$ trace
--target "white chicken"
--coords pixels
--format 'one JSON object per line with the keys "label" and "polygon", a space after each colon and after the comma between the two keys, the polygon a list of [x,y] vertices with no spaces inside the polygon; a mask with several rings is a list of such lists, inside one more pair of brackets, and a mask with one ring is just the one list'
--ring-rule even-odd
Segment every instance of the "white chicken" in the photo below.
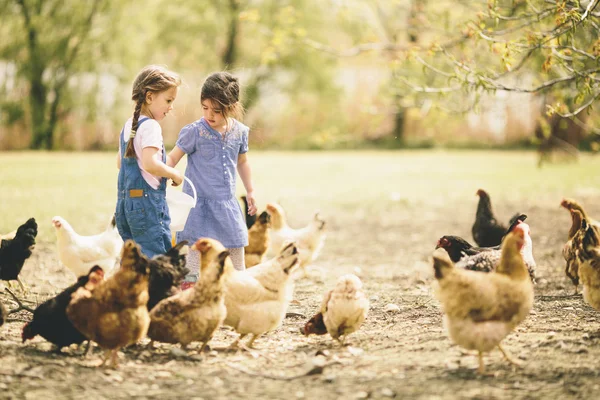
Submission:
{"label": "white chicken", "polygon": [[271,218],[270,243],[269,253],[273,254],[274,251],[281,248],[284,242],[289,241],[294,241],[298,249],[300,266],[303,268],[317,258],[324,245],[326,236],[325,227],[325,222],[317,212],[309,224],[303,228],[297,229],[291,228],[287,223],[285,212],[281,206],[275,203],[268,203],[265,207]]}
{"label": "white chicken", "polygon": [[298,263],[298,252],[294,243],[289,243],[284,245],[277,257],[273,258],[244,271],[235,271],[232,266],[226,266],[225,285],[225,304],[228,312],[223,324],[233,327],[240,336],[231,346],[236,347],[241,339],[250,334],[254,335],[248,343],[248,347],[252,347],[254,342],[259,336],[280,326],[285,316],[293,294],[294,287],[291,272]]}
{"label": "white chicken", "polygon": [[[311,318],[306,324],[304,328],[304,334],[308,335],[312,333],[317,334],[322,334],[329,333],[333,339],[343,343],[348,335],[358,330],[364,321],[368,313],[369,307],[369,301],[362,289],[362,282],[355,274],[347,274],[340,277],[336,283],[335,288],[327,292],[324,297],[321,305],[320,312]],[[343,336],[343,340],[339,339]]]}
{"label": "white chicken", "polygon": [[86,275],[93,266],[98,265],[104,270],[107,276],[109,276],[117,263],[123,243],[116,227],[114,215],[104,232],[96,235],[88,236],[79,235],[65,219],[59,216],[55,216],[52,221],[57,237],[58,256],[62,264],[70,270],[77,276]]}

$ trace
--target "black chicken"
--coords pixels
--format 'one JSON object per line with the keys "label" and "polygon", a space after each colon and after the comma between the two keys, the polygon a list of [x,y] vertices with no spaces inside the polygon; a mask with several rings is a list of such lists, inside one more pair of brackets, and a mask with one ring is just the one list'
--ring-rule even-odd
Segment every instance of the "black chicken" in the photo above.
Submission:
{"label": "black chicken", "polygon": [[500,245],[503,238],[513,227],[517,220],[524,221],[527,217],[525,214],[517,213],[511,217],[508,228],[504,225],[498,222],[492,210],[491,200],[487,192],[480,188],[476,193],[479,197],[479,201],[476,213],[475,221],[472,227],[472,232],[473,238],[477,245],[481,247],[492,247]]}
{"label": "black chicken", "polygon": [[25,287],[19,277],[19,275],[23,267],[25,260],[31,256],[36,237],[38,232],[37,230],[38,226],[34,218],[30,218],[29,220],[19,227],[13,239],[2,239],[0,245],[0,279],[6,281],[17,280],[22,290],[25,291]]}
{"label": "black chicken", "polygon": [[253,226],[256,221],[257,217],[257,215],[249,215],[248,210],[249,212],[249,208],[246,196],[241,196],[241,198],[244,204],[244,214],[247,227],[247,229],[249,229]]}
{"label": "black chicken", "polygon": [[182,241],[164,254],[155,256],[150,260],[149,293],[149,300],[147,306],[149,311],[159,302],[164,299],[180,292],[180,286],[186,276],[190,271],[186,266],[186,257],[189,248],[187,241]]}
{"label": "black chicken", "polygon": [[90,281],[99,281],[103,279],[104,275],[102,268],[98,266],[94,266],[87,275],[80,276],[75,284],[67,288],[55,297],[48,300],[38,306],[33,313],[33,319],[23,327],[22,334],[22,341],[24,342],[38,335],[57,346],[59,351],[64,347],[74,344],[79,344],[88,339],[76,329],[67,317],[66,313],[66,309],[71,299],[72,294],[79,288],[84,286]]}

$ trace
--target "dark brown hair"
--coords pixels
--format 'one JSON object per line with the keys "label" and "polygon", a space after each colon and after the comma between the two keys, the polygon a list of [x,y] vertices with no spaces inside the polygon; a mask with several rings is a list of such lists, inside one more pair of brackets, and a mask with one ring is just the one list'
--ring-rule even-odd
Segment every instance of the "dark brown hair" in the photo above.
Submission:
{"label": "dark brown hair", "polygon": [[240,92],[240,87],[238,78],[227,72],[216,72],[207,77],[201,89],[201,103],[205,100],[211,100],[221,105],[223,109],[223,116],[227,119],[230,115],[240,120],[243,115],[243,107],[239,100]]}
{"label": "dark brown hair", "polygon": [[138,128],[138,121],[142,108],[145,103],[147,94],[150,93],[159,93],[181,85],[181,80],[177,74],[161,66],[155,65],[148,65],[142,69],[134,81],[132,89],[132,95],[131,99],[135,102],[135,109],[133,115],[130,137],[128,141],[125,153],[126,158],[135,157],[135,151],[133,141]]}

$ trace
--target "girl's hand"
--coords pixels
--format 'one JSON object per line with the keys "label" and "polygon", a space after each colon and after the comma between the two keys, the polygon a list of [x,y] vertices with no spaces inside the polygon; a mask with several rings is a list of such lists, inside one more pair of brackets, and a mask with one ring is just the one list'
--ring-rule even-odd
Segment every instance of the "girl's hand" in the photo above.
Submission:
{"label": "girl's hand", "polygon": [[172,180],[172,186],[177,186],[181,184],[183,180],[182,174],[177,170],[175,168],[175,172],[171,178]]}
{"label": "girl's hand", "polygon": [[257,213],[257,209],[253,192],[247,192],[246,199],[247,199],[248,207],[248,213],[251,217]]}

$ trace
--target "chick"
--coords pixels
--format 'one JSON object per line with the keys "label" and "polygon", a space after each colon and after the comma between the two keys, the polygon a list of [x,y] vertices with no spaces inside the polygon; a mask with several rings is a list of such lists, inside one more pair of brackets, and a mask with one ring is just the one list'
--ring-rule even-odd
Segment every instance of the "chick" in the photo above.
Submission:
{"label": "chick", "polygon": [[[280,326],[284,318],[293,294],[293,279],[290,274],[298,262],[298,251],[294,243],[287,243],[281,249],[278,256],[254,267],[243,271],[237,271],[232,268],[226,268],[225,285],[225,304],[227,308],[227,314],[224,324],[232,327],[241,335],[231,346],[236,347],[241,339],[249,334],[253,335],[247,346],[252,347],[254,342],[259,336]],[[213,249],[220,252],[225,249],[219,242],[213,241]]]}
{"label": "chick", "polygon": [[[359,329],[366,317],[369,309],[369,301],[362,289],[362,282],[358,277],[352,274],[346,274],[339,278],[334,289],[327,292],[323,299],[319,313],[311,318],[304,327],[304,334],[308,335],[312,333],[319,334],[329,333],[332,338],[343,344],[347,336]],[[339,339],[343,336],[343,340]]]}
{"label": "chick", "polygon": [[149,262],[148,258],[142,254],[139,246],[133,240],[129,240],[124,244],[121,256],[122,260],[121,268],[103,283],[99,285],[90,293],[86,293],[84,288],[80,288],[73,294],[71,302],[67,308],[67,316],[74,326],[89,339],[95,341],[98,345],[106,350],[103,366],[109,359],[113,367],[118,367],[117,353],[120,348],[137,342],[146,335],[150,321],[147,305],[148,300]]}
{"label": "chick", "polygon": [[212,251],[212,241],[208,239],[200,239],[191,248],[201,253],[201,272],[199,281],[195,284],[191,290],[186,290],[159,302],[150,314],[151,321],[147,336],[152,340],[169,343],[180,343],[184,349],[194,340],[203,343],[200,352],[202,352],[218,327],[222,324],[227,312],[224,302],[222,278],[226,261],[230,262],[228,251],[223,250],[218,253]]}
{"label": "chick", "polygon": [[252,267],[264,261],[265,255],[269,247],[270,239],[269,231],[270,223],[270,215],[265,211],[263,211],[254,223],[249,229],[248,233],[249,239],[249,244],[244,249],[245,264],[246,268]]}
{"label": "chick", "polygon": [[527,317],[533,305],[533,285],[529,277],[528,271],[520,251],[525,243],[526,232],[519,224],[503,241],[500,263],[494,272],[486,273],[455,268],[446,251],[438,248],[433,254],[435,275],[438,283],[436,295],[440,302],[445,315],[444,320],[451,339],[460,346],[470,350],[477,350],[479,357],[479,373],[485,372],[483,353],[498,347],[508,361],[516,364],[500,346],[501,341],[520,323]]}

